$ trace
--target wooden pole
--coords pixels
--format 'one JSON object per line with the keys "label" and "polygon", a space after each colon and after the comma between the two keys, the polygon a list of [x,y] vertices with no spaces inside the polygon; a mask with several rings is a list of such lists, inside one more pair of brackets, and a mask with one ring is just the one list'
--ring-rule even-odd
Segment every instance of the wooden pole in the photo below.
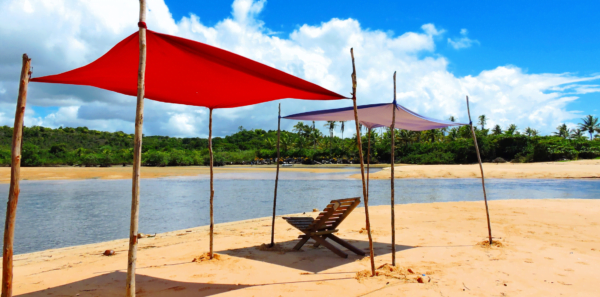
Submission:
{"label": "wooden pole", "polygon": [[396,108],[396,72],[394,72],[393,81],[394,79],[394,91],[393,110],[392,115],[393,113],[391,128],[391,210],[392,244],[392,266],[395,266],[396,262],[395,230],[395,184],[394,186],[395,178],[395,141],[395,130]]}
{"label": "wooden pole", "polygon": [[476,152],[478,159],[480,167],[483,192],[485,204],[487,219],[488,229],[489,243],[491,246],[492,242],[492,234],[490,220],[489,212],[486,193],[485,184],[484,173],[481,159],[476,136],[473,125],[471,119],[468,96],[466,96],[467,106],[469,119],[469,123],[471,128],[472,136],[474,141]]}
{"label": "wooden pole", "polygon": [[140,178],[140,172],[142,149],[143,123],[144,94],[145,90],[146,49],[146,30],[145,26],[146,12],[146,0],[140,0],[139,25],[139,61],[137,91],[137,101],[135,125],[134,151],[132,181],[132,194],[131,217],[129,240],[128,262],[128,266],[126,284],[126,296],[129,297],[135,296],[135,274],[137,254],[139,210]]}
{"label": "wooden pole", "polygon": [[212,114],[213,110],[211,107],[209,118],[209,143],[210,165],[210,249],[209,253],[210,259],[213,259],[214,253],[213,247],[214,239],[213,241],[214,232],[214,228],[213,203],[214,195],[213,172],[213,161],[212,138]]}
{"label": "wooden pole", "polygon": [[[277,138],[277,147],[276,172],[276,176],[274,194],[273,210],[272,225],[272,229],[271,242],[270,247],[274,247],[274,230],[275,226],[276,204],[277,195],[278,183],[279,169],[280,149],[280,130],[281,108],[281,104],[279,103],[278,123]],[[313,122],[313,127],[314,125],[314,120]]]}
{"label": "wooden pole", "polygon": [[27,54],[23,54],[22,61],[22,67],[19,84],[19,88],[13,129],[12,146],[10,186],[7,205],[5,226],[4,233],[3,260],[2,283],[2,297],[8,297],[12,296],[13,275],[13,244],[17,205],[20,192],[20,169],[22,142],[23,122],[26,105],[28,83],[31,76],[30,66],[32,60],[28,58]]}
{"label": "wooden pole", "polygon": [[365,181],[365,176],[364,163],[361,140],[361,136],[359,126],[359,122],[357,109],[356,96],[356,90],[357,84],[355,64],[353,52],[352,47],[350,51],[351,53],[353,71],[351,76],[352,78],[352,96],[354,111],[355,120],[357,135],[357,142],[359,154],[361,169],[362,185],[363,189],[364,201],[365,205],[366,227],[368,235],[371,267],[372,276],[375,276],[375,270],[374,257],[373,244],[371,232],[369,215],[368,208],[368,195],[366,186]]}
{"label": "wooden pole", "polygon": [[370,128],[369,127],[367,132],[368,138],[368,143],[367,162],[367,195],[369,195],[369,191],[370,173],[370,151],[371,137],[372,129]]}

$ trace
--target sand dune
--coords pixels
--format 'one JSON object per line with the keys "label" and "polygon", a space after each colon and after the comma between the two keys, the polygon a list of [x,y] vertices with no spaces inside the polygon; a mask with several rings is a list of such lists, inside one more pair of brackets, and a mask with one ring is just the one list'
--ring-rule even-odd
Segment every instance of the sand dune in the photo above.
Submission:
{"label": "sand dune", "polygon": [[[141,238],[138,256],[137,289],[140,296],[283,296],[441,296],[593,296],[597,294],[598,273],[597,268],[600,264],[600,200],[508,200],[489,203],[494,235],[504,246],[488,248],[478,245],[487,235],[483,202],[462,202],[398,205],[396,209],[397,219],[398,265],[415,272],[393,278],[382,276],[357,280],[355,275],[369,267],[369,260],[350,253],[349,259],[342,259],[323,247],[314,248],[309,243],[299,252],[279,252],[261,251],[257,247],[269,241],[270,223],[269,218],[216,225],[215,249],[222,256],[220,260],[196,263],[191,260],[208,250],[207,226],[161,234],[153,238]],[[15,257],[14,294],[22,296],[120,296],[124,294],[125,273],[127,258],[127,240],[109,242],[19,255]],[[377,266],[391,262],[389,206],[371,207]],[[359,247],[368,250],[367,235],[358,231],[364,227],[364,209],[358,208],[340,227],[339,236],[350,240]],[[299,233],[279,218],[276,223],[277,240],[286,250],[293,246]],[[105,249],[115,249],[117,254],[109,257],[101,255]],[[425,283],[417,283],[416,278],[425,273]]]}

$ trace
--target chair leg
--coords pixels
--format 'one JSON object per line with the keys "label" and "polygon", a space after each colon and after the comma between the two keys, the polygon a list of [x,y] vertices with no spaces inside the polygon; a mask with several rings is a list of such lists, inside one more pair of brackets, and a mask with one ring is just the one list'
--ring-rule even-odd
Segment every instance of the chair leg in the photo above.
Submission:
{"label": "chair leg", "polygon": [[328,237],[329,238],[344,247],[359,255],[363,256],[366,255],[363,251],[354,246],[338,237],[332,234],[329,234]]}
{"label": "chair leg", "polygon": [[310,236],[306,235],[304,235],[300,241],[295,245],[293,249],[296,250],[300,250],[300,249],[310,238]]}
{"label": "chair leg", "polygon": [[333,245],[328,242],[323,238],[319,236],[313,236],[312,238],[319,243],[335,253],[339,256],[343,258],[347,258],[349,256],[348,255],[337,248]]}

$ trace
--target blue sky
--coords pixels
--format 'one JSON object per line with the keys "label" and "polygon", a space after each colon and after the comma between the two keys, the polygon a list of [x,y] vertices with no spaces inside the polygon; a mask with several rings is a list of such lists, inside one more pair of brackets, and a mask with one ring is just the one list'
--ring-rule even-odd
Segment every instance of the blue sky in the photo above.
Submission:
{"label": "blue sky", "polygon": [[[443,119],[454,116],[461,122],[467,122],[464,95],[470,95],[472,112],[475,116],[486,114],[489,125],[532,127],[550,135],[559,124],[566,123],[572,128],[587,114],[600,115],[600,59],[596,58],[600,44],[600,24],[597,20],[600,1],[355,1],[289,1],[239,0],[217,1],[148,0],[148,27],[153,30],[202,42],[245,56],[343,94],[349,94],[351,65],[348,50],[354,46],[359,80],[359,104],[389,102],[392,98],[392,73],[398,71],[398,102],[411,110],[429,117]],[[109,0],[97,1],[71,0],[54,1],[36,0],[0,0],[0,38],[3,42],[0,54],[0,125],[12,125],[21,57],[24,51],[31,56],[35,76],[60,73],[85,65],[95,60],[124,38],[137,30],[138,1]],[[30,85],[25,124],[52,127],[66,126],[132,133],[134,129],[135,98],[89,87],[34,83]],[[214,116],[215,136],[223,136],[236,132],[238,127],[276,129],[277,103],[281,102],[283,114],[348,106],[348,101],[323,102],[286,99],[247,107],[216,110]],[[184,137],[207,137],[208,115],[206,108],[181,106],[146,100],[144,134]],[[291,129],[295,121],[283,121],[283,129]]]}
{"label": "blue sky", "polygon": [[[417,30],[425,23],[434,23],[438,28],[448,31],[440,39],[435,54],[443,55],[451,61],[448,70],[458,76],[475,75],[484,70],[492,69],[500,65],[515,65],[530,73],[571,73],[588,76],[600,73],[600,23],[599,19],[600,1],[560,1],[556,0],[530,1],[400,1],[379,0],[363,1],[358,0],[336,1],[310,0],[296,1],[268,0],[260,16],[266,27],[284,37],[303,24],[316,25],[334,18],[352,18],[358,20],[364,28],[389,32],[396,35]],[[231,15],[231,3],[227,1],[205,1],[165,0],[173,16],[177,20],[192,13],[198,15],[205,24],[214,25]],[[600,115],[600,93],[580,95],[580,99],[568,105],[569,109]],[[469,37],[480,42],[467,49],[457,50],[442,41],[450,37],[460,37],[460,29],[467,29]]]}

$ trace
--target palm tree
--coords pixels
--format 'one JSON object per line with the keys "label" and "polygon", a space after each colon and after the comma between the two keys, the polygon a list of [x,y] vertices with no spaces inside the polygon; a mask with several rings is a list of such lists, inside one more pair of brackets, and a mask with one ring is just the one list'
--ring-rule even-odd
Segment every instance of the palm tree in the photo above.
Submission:
{"label": "palm tree", "polygon": [[590,135],[590,140],[593,139],[593,133],[595,132],[599,132],[600,130],[600,125],[598,117],[595,117],[591,115],[589,115],[583,118],[582,119],[583,123],[579,124],[579,126],[580,130],[588,132]]}
{"label": "palm tree", "polygon": [[341,135],[342,135],[342,139],[344,138],[343,135],[344,131],[345,121],[339,121],[340,125]]}
{"label": "palm tree", "polygon": [[533,129],[529,127],[528,126],[525,130],[525,135],[526,133],[528,137],[531,137],[532,133],[532,131]]}
{"label": "palm tree", "polygon": [[527,137],[533,137],[538,136],[539,132],[539,131],[534,129],[530,127],[528,127],[525,129],[525,133],[529,136]]}
{"label": "palm tree", "polygon": [[280,143],[282,148],[284,152],[287,152],[288,148],[292,143],[292,140],[288,133],[281,133],[280,138]]}
{"label": "palm tree", "polygon": [[297,124],[293,126],[293,130],[292,131],[298,134],[306,137],[310,133],[310,129],[311,130],[309,126],[304,124],[303,122],[298,122]]}
{"label": "palm tree", "polygon": [[414,139],[414,135],[413,131],[406,130],[402,129],[400,129],[399,128],[398,133],[395,134],[397,139],[402,143],[412,143]]}
{"label": "palm tree", "polygon": [[306,148],[307,145],[309,145],[309,141],[308,143],[307,138],[301,135],[298,135],[295,140],[296,144],[296,145],[299,149],[303,149]]}
{"label": "palm tree", "polygon": [[[316,130],[315,125],[315,121],[312,121],[312,129],[310,133],[309,138],[313,140],[314,142],[313,141],[314,146],[314,150],[318,149],[317,148],[317,145],[318,137],[315,137],[313,134],[317,131],[320,133],[321,132],[317,130]],[[319,136],[318,134],[317,136]]]}
{"label": "palm tree", "polygon": [[273,138],[269,137],[264,140],[264,144],[267,149],[273,149],[275,146],[275,140],[274,142]]}
{"label": "palm tree", "polygon": [[584,137],[583,133],[586,132],[580,129],[572,129],[571,132],[570,137],[571,139],[575,139]]}
{"label": "palm tree", "polygon": [[331,146],[333,139],[333,133],[335,129],[337,126],[337,122],[335,121],[327,121],[327,123],[323,126],[328,128],[330,133],[330,152],[332,147]]}
{"label": "palm tree", "polygon": [[322,136],[322,134],[319,130],[315,129],[313,129],[310,134],[309,137],[309,139],[313,142],[315,151],[317,148],[317,144],[319,140]]}
{"label": "palm tree", "polygon": [[511,124],[504,133],[507,135],[514,135],[517,130],[517,126],[515,124]]}
{"label": "palm tree", "polygon": [[499,135],[503,133],[503,132],[500,126],[499,125],[495,125],[493,129],[493,135]]}
{"label": "palm tree", "polygon": [[456,122],[456,118],[454,116],[450,116],[449,119],[449,121],[454,122]]}
{"label": "palm tree", "polygon": [[557,132],[553,132],[554,135],[559,136],[564,138],[568,138],[570,134],[570,130],[565,123],[557,127]]}
{"label": "palm tree", "polygon": [[459,137],[459,129],[455,127],[454,127],[450,129],[448,134],[447,137],[448,140],[452,141]]}
{"label": "palm tree", "polygon": [[424,131],[424,133],[427,139],[429,139],[432,143],[436,141],[438,138],[440,134],[440,130],[438,129],[430,129],[432,130],[428,130]]}
{"label": "palm tree", "polygon": [[480,115],[479,118],[478,124],[481,125],[481,129],[484,130],[485,128],[485,124],[487,123],[487,119],[485,115]]}

